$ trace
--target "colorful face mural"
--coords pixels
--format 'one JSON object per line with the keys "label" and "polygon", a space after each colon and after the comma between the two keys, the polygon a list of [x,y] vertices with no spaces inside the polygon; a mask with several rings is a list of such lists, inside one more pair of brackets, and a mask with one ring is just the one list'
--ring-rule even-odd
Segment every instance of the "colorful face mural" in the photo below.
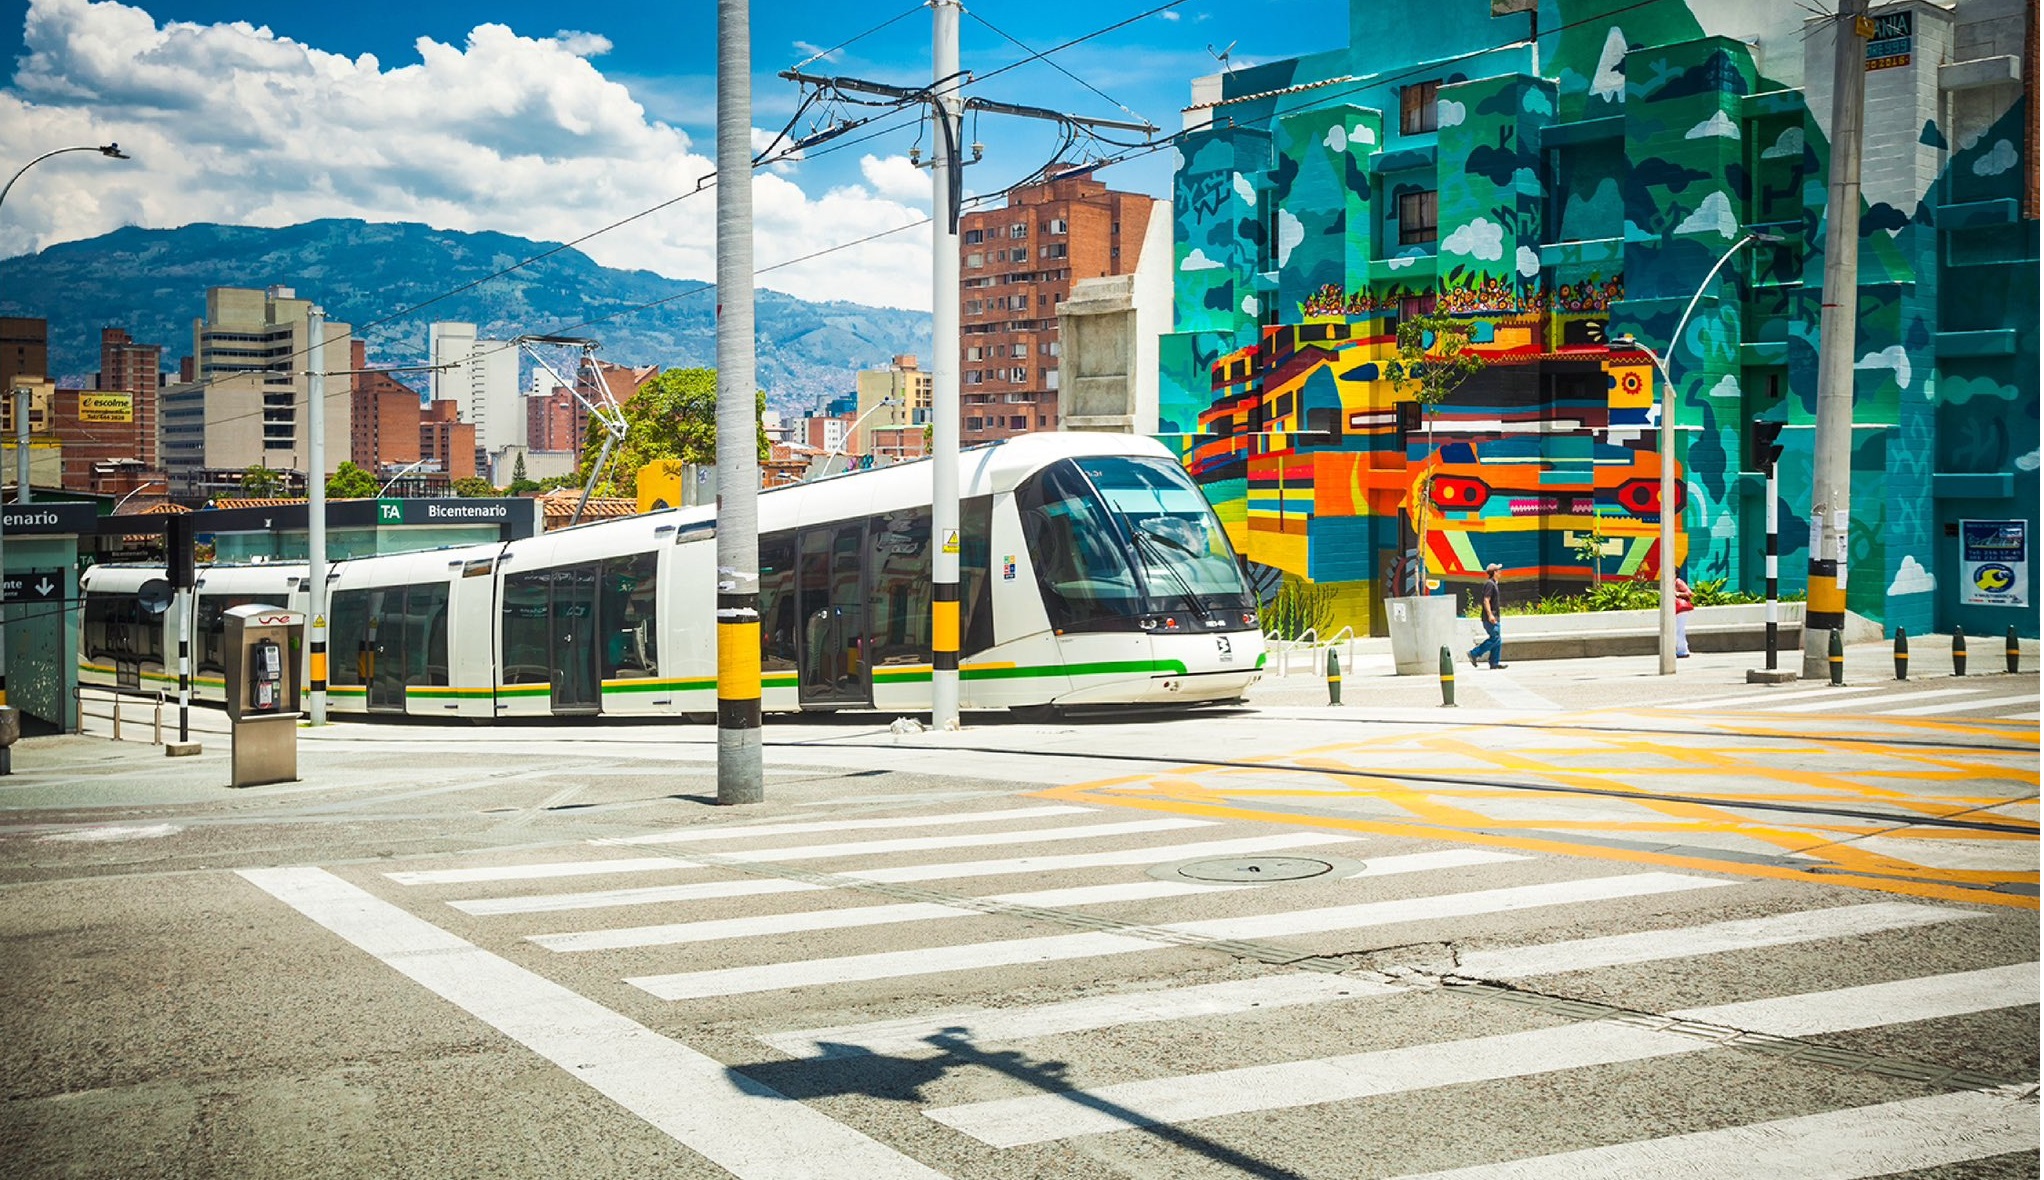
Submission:
{"label": "colorful face mural", "polygon": [[[1609,12],[1591,0],[1545,0],[1538,68],[1520,14],[1491,18],[1486,5],[1356,1],[1349,48],[1226,74],[1208,124],[1181,137],[1175,197],[1176,330],[1161,343],[1160,423],[1253,563],[1340,588],[1345,624],[1380,626],[1379,599],[1416,586],[1423,507],[1426,578],[1467,587],[1495,560],[1515,596],[1577,591],[1596,578],[1654,577],[1659,567],[1660,393],[1672,404],[1678,494],[1676,559],[1690,578],[1760,588],[1765,488],[1747,443],[1753,419],[1785,422],[1780,478],[1784,587],[1799,590],[1807,543],[1828,147],[1832,22],[1804,26],[1794,6],[1666,0]],[[1920,10],[1870,58],[1857,303],[1850,609],[1913,630],[2036,624],[1964,604],[1939,578],[1958,562],[1951,524],[1961,517],[2037,520],[2037,222],[2023,120],[2033,109],[2020,81],[1985,74],[1940,99],[1938,63],[2023,50],[1993,41],[2021,24],[2022,0],[1960,0],[1947,12]],[[1462,319],[1487,366],[1428,414],[1388,374],[1399,320],[1431,312]],[[1426,27],[1425,45],[1383,31]]]}

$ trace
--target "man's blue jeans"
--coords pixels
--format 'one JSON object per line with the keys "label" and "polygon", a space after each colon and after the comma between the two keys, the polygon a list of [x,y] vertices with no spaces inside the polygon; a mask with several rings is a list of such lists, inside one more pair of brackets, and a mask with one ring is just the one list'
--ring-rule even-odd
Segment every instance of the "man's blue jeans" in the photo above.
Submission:
{"label": "man's blue jeans", "polygon": [[1494,621],[1484,621],[1483,625],[1486,633],[1486,638],[1468,653],[1472,660],[1481,659],[1487,652],[1490,665],[1494,667],[1500,666],[1502,650],[1501,623]]}

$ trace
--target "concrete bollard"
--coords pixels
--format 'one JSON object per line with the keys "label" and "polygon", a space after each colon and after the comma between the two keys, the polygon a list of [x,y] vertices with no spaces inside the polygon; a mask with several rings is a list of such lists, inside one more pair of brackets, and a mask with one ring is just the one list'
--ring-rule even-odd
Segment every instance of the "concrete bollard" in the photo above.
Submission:
{"label": "concrete bollard", "polygon": [[1906,629],[1898,627],[1895,633],[1895,649],[1894,653],[1895,669],[1895,678],[1899,681],[1906,681],[1909,655]]}
{"label": "concrete bollard", "polygon": [[1954,668],[1954,676],[1963,677],[1967,674],[1966,669],[1966,645],[1963,627],[1955,626],[1952,643],[1952,656]]}
{"label": "concrete bollard", "polygon": [[1830,631],[1829,648],[1830,683],[1834,686],[1841,686],[1844,682],[1844,648],[1842,634],[1842,629],[1835,628]]}
{"label": "concrete bollard", "polygon": [[1454,681],[1455,677],[1453,657],[1449,647],[1443,645],[1440,649],[1440,671],[1441,689],[1443,698],[1442,707],[1455,707]]}
{"label": "concrete bollard", "polygon": [[2006,671],[2012,674],[2019,671],[2020,657],[2020,645],[2015,625],[2011,625],[2007,630],[2006,641]]}
{"label": "concrete bollard", "polygon": [[1327,653],[1326,673],[1330,705],[1337,706],[1342,704],[1341,693],[1341,669],[1337,653],[1330,648]]}

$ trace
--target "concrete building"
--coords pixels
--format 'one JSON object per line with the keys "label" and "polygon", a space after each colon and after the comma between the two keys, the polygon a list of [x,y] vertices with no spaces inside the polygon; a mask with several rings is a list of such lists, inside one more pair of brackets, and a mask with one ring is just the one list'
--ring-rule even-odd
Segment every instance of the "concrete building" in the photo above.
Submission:
{"label": "concrete building", "polygon": [[387,374],[370,370],[365,343],[359,339],[350,341],[351,421],[350,460],[371,473],[420,461],[421,402],[417,393]]}
{"label": "concrete building", "polygon": [[1147,196],[1111,190],[1087,173],[1052,166],[1045,181],[1011,189],[1006,206],[965,214],[960,220],[961,284],[961,441],[967,445],[1058,427],[1059,339],[1058,309],[1077,280],[1132,273],[1138,264],[1156,200]]}
{"label": "concrete building", "polygon": [[[1538,44],[1528,41],[1529,5],[1432,0],[1355,0],[1326,51],[1196,81],[1174,181],[1175,330],[1161,341],[1159,433],[1178,449],[1254,567],[1333,588],[1337,625],[1382,626],[1381,600],[1429,577],[1464,591],[1500,562],[1509,598],[1578,591],[1594,579],[1652,577],[1665,560],[1682,564],[1689,582],[1762,589],[1765,488],[1749,424],[1780,422],[1781,585],[1789,593],[1806,585],[1821,305],[1857,306],[1848,609],[1892,627],[2035,634],[2038,530],[2037,6],[2017,0],[1878,3],[1848,54],[1867,82],[1857,292],[1823,290],[1835,20],[1794,7],[1655,0],[1614,10],[1597,0],[1543,0]],[[1432,312],[1459,320],[1486,366],[1428,414],[1388,369],[1399,323]],[[1678,454],[1661,456],[1657,438],[1662,382],[1645,352],[1613,345],[1628,336],[1653,349],[1671,372]],[[1677,552],[1658,552],[1661,464],[1678,466]],[[1779,237],[1712,271],[1754,229]]]}
{"label": "concrete building", "polygon": [[83,491],[94,488],[96,471],[110,463],[125,462],[153,472],[158,466],[157,395],[123,390],[85,390],[57,388],[54,392],[46,436],[61,450],[61,487]]}
{"label": "concrete building", "polygon": [[342,374],[350,370],[349,324],[327,320],[319,348],[313,348],[307,334],[310,300],[297,298],[292,288],[275,286],[262,290],[218,287],[207,290],[205,316],[194,321],[191,380],[163,389],[159,409],[162,464],[173,475],[205,469],[240,469],[259,464],[271,469],[304,472],[308,462],[308,374],[316,365],[325,377],[325,475],[350,455],[352,389]]}
{"label": "concrete building", "polygon": [[448,401],[458,407],[460,417],[475,428],[476,446],[491,453],[505,446],[525,444],[525,421],[519,400],[518,349],[509,342],[477,338],[475,324],[437,321],[429,326],[430,401]]}
{"label": "concrete building", "polygon": [[43,378],[48,376],[47,320],[36,317],[0,317],[0,396],[13,390],[17,377]]}
{"label": "concrete building", "polygon": [[856,398],[851,435],[842,448],[843,454],[871,454],[871,432],[878,430],[899,431],[910,426],[918,429],[930,420],[933,375],[918,368],[918,358],[911,354],[893,357],[889,367],[861,371],[856,378]]}

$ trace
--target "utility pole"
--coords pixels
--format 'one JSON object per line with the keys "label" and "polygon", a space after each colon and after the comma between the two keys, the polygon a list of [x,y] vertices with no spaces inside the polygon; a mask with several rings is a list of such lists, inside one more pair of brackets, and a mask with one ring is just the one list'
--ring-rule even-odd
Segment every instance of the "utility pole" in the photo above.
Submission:
{"label": "utility pole", "polygon": [[[958,228],[961,205],[962,167],[980,160],[979,144],[973,145],[970,160],[961,153],[963,115],[966,110],[1047,120],[1072,129],[1111,129],[1153,136],[1158,129],[1152,124],[1080,117],[1038,107],[961,97],[969,76],[959,67],[959,0],[928,0],[933,14],[932,82],[927,88],[905,88],[849,78],[806,75],[794,70],[781,72],[782,78],[819,89],[884,97],[901,104],[928,103],[936,132],[931,164],[933,178],[932,239],[933,313],[932,420],[933,536],[935,543],[932,566],[932,725],[940,730],[959,727],[960,562],[959,446],[961,338]],[[825,142],[870,119],[839,124],[795,142],[796,149]]]}
{"label": "utility pole", "polygon": [[716,464],[717,468],[717,583],[718,803],[728,804],[760,803],[764,798],[761,729],[761,644],[758,585],[758,463],[757,448],[749,20],[748,0],[718,0],[716,248],[717,336]]}
{"label": "utility pole", "polygon": [[1861,182],[1862,123],[1865,85],[1865,43],[1868,0],[1842,0],[1834,27],[1834,72],[1830,126],[1830,158],[1816,407],[1806,615],[1803,632],[1803,678],[1812,679],[1829,676],[1829,632],[1844,626],[1848,583],[1853,400]]}
{"label": "utility pole", "polygon": [[959,3],[955,0],[931,0],[933,35],[931,111],[936,131],[932,161],[933,374],[932,378],[933,534],[932,726],[940,731],[959,728],[960,560],[959,452],[960,438],[960,264],[958,238],[961,162],[958,149],[962,128],[959,62]]}
{"label": "utility pole", "polygon": [[307,309],[307,346],[311,360],[306,372],[308,417],[306,427],[307,446],[308,562],[308,653],[310,725],[319,726],[327,723],[327,571],[324,406],[325,394],[325,316],[322,308],[314,304]]}

